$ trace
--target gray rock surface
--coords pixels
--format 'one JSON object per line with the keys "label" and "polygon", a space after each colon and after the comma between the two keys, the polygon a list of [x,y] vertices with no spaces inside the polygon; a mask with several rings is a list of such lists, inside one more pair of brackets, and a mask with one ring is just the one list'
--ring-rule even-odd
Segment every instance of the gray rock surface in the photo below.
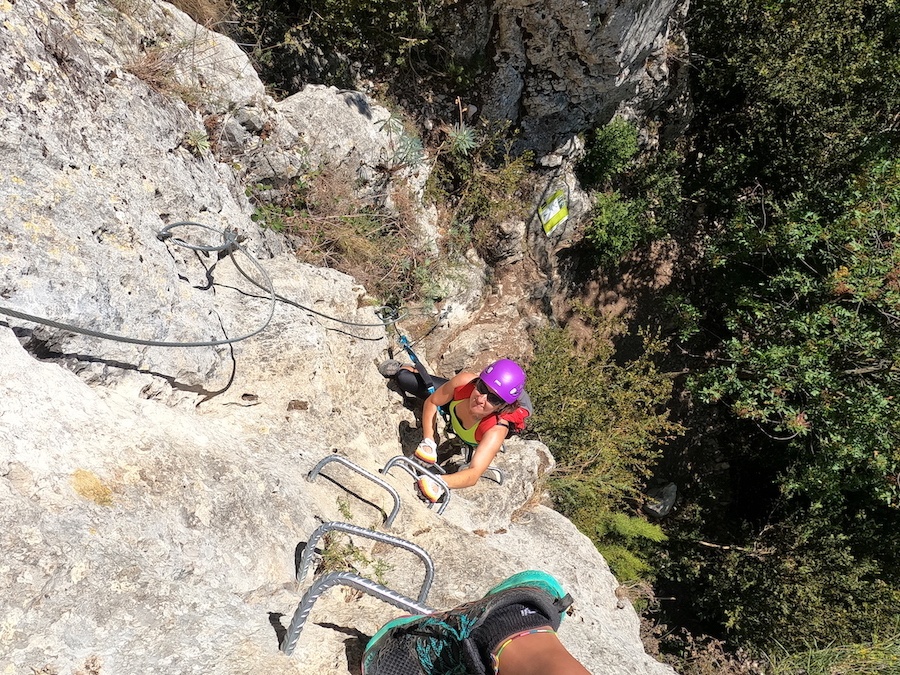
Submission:
{"label": "gray rock surface", "polygon": [[488,57],[486,85],[480,88],[481,114],[490,119],[507,120],[522,128],[523,144],[543,156],[577,132],[607,123],[617,111],[628,112],[637,117],[661,116],[677,124],[686,120],[686,103],[683,95],[685,74],[678,60],[686,45],[680,25],[687,11],[688,0],[620,1],[587,2],[583,0],[502,0],[498,2],[479,1],[461,4],[458,19],[446,28],[453,34],[447,41],[462,62]]}
{"label": "gray rock surface", "polygon": [[[220,162],[209,152],[187,144],[188,133],[204,130],[202,114],[229,116],[233,150],[248,157],[263,146],[267,119],[283,132],[285,167],[304,155],[298,132],[264,96],[262,86],[238,49],[161,2],[59,4],[36,0],[0,1],[0,145],[0,305],[83,328],[156,341],[223,341],[264,329],[253,337],[218,346],[178,348],[123,343],[9,317],[0,322],[0,579],[0,674],[263,673],[356,674],[365,640],[399,611],[369,596],[334,588],[317,601],[292,658],[278,652],[278,640],[308,583],[294,580],[296,551],[321,522],[339,519],[377,528],[393,504],[387,492],[335,463],[312,483],[305,478],[319,460],[337,451],[373,474],[398,452],[414,416],[375,370],[389,344],[362,287],[341,273],[299,264],[279,236],[256,229],[241,181],[247,165]],[[544,447],[516,440],[498,460],[512,478],[501,487],[487,481],[456,494],[443,517],[418,502],[405,473],[385,477],[403,498],[392,532],[425,548],[434,559],[437,575],[427,602],[441,609],[476,598],[512,572],[534,567],[554,573],[577,600],[559,635],[593,673],[671,673],[644,653],[631,605],[617,608],[616,581],[591,543],[563,518],[541,505],[534,481],[550,467]],[[363,575],[379,576],[393,589],[414,597],[422,581],[421,563],[405,552],[359,540],[360,557],[345,556]],[[178,227],[178,239],[214,246],[228,227],[240,232],[242,251],[232,256],[193,250],[156,236],[170,223],[195,220],[211,228]],[[148,71],[157,45],[168,67]],[[280,298],[273,303],[257,260]]]}

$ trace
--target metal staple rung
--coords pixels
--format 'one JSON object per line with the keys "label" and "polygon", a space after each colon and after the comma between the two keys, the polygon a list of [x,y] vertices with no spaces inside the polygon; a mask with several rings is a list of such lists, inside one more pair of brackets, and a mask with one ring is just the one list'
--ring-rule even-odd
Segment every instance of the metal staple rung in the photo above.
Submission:
{"label": "metal staple rung", "polygon": [[[393,466],[398,466],[408,473],[415,479],[426,476],[434,480],[439,484],[443,491],[444,496],[440,503],[437,513],[441,515],[449,503],[451,493],[449,488],[441,476],[431,472],[409,458],[403,455],[399,455],[392,458],[387,462],[381,472],[386,475]],[[430,509],[434,504],[429,504]]]}
{"label": "metal staple rung", "polygon": [[346,458],[340,455],[332,454],[319,461],[316,465],[309,473],[307,477],[308,481],[314,481],[324,466],[331,462],[338,462],[377,484],[389,492],[393,499],[394,505],[391,512],[385,520],[385,527],[390,528],[400,509],[400,497],[397,491],[390,485],[382,479],[363,469]]}
{"label": "metal staple rung", "polygon": [[378,532],[349,523],[337,522],[328,522],[319,526],[311,535],[303,552],[298,566],[296,580],[301,583],[307,574],[316,544],[326,532],[336,530],[380,541],[411,552],[420,558],[425,566],[425,578],[423,582],[417,599],[418,603],[424,603],[427,598],[434,576],[434,564],[428,553],[416,544],[394,536]]}
{"label": "metal staple rung", "polygon": [[346,585],[371,595],[412,614],[424,615],[433,613],[435,610],[398,593],[375,582],[350,572],[332,572],[316,579],[303,596],[294,614],[280,646],[280,650],[287,655],[291,655],[295,648],[304,625],[315,602],[325,590],[339,584]]}

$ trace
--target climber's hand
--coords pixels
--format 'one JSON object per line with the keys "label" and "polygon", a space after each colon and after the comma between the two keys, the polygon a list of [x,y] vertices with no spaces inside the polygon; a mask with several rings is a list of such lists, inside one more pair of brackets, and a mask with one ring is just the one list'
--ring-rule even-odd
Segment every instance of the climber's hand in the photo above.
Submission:
{"label": "climber's hand", "polygon": [[443,488],[437,481],[427,476],[422,476],[417,480],[416,485],[418,491],[422,498],[432,503],[436,503],[443,493]]}
{"label": "climber's hand", "polygon": [[436,442],[432,439],[424,438],[418,446],[414,454],[415,458],[426,464],[434,464],[437,460],[437,447]]}

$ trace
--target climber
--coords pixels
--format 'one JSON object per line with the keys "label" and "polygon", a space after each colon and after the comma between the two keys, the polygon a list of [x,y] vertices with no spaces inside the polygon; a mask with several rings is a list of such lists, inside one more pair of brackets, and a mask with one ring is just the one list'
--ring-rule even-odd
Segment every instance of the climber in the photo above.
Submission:
{"label": "climber", "polygon": [[554,577],[540,571],[526,571],[514,575],[487,593],[481,600],[465,604],[448,611],[430,615],[401,617],[388,623],[371,638],[363,653],[362,675],[443,675],[447,673],[467,673],[474,675],[589,675],[588,671],[570,654],[555,634],[572,600]]}
{"label": "climber", "polygon": [[[379,371],[383,376],[394,379],[403,392],[424,400],[422,415],[423,440],[415,451],[415,457],[426,465],[437,463],[437,416],[439,411],[445,411],[452,431],[459,439],[474,449],[468,465],[456,472],[441,477],[449,488],[461,488],[474,485],[489,466],[509,434],[521,432],[532,409],[531,401],[524,389],[526,375],[517,363],[508,359],[501,359],[487,366],[479,375],[464,370],[449,380],[434,376],[423,378],[417,366],[402,365],[396,360],[386,361],[379,366]],[[417,482],[418,489],[426,499],[435,503],[443,491],[434,480],[424,475]],[[434,390],[431,394],[425,380],[433,381]]]}

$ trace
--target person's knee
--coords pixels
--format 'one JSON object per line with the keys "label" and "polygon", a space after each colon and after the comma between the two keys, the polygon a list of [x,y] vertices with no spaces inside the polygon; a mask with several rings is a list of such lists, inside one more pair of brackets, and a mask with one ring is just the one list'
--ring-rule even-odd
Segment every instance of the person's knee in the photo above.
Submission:
{"label": "person's knee", "polygon": [[401,390],[408,394],[421,398],[426,398],[425,387],[419,375],[416,371],[404,367],[399,370],[394,378]]}

